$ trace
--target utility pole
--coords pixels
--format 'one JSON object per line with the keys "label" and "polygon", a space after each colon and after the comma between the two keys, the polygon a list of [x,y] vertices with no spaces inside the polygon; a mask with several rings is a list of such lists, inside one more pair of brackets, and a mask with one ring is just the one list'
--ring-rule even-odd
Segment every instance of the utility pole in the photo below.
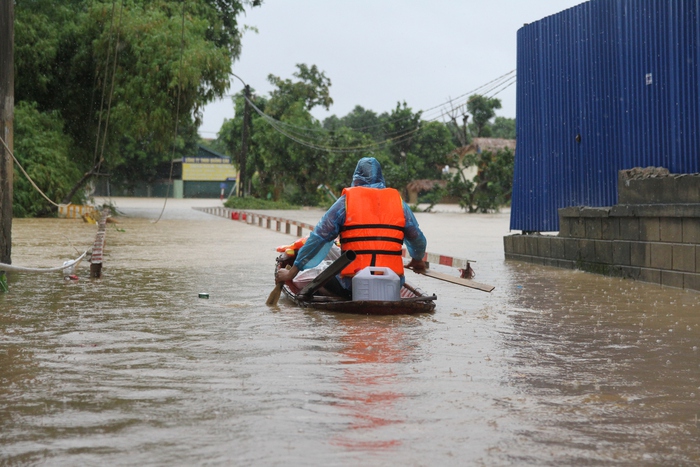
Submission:
{"label": "utility pole", "polygon": [[251,95],[249,86],[245,84],[244,93],[245,98],[244,107],[241,150],[239,158],[238,191],[238,196],[243,197],[245,196],[245,176],[248,147],[250,116],[250,108],[248,100]]}
{"label": "utility pole", "polygon": [[[13,196],[13,161],[11,153],[13,146],[14,92],[14,0],[0,0],[0,136],[5,143],[0,142],[0,263],[11,264],[11,235],[13,210],[12,206]],[[4,272],[0,271],[0,283],[4,278]]]}

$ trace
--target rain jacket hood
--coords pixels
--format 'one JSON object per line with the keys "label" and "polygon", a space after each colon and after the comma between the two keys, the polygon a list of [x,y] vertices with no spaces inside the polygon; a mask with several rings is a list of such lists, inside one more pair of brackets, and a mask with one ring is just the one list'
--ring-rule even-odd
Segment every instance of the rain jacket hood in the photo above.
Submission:
{"label": "rain jacket hood", "polygon": [[386,188],[380,163],[374,157],[365,157],[358,161],[353,177],[351,187],[361,186],[375,188]]}

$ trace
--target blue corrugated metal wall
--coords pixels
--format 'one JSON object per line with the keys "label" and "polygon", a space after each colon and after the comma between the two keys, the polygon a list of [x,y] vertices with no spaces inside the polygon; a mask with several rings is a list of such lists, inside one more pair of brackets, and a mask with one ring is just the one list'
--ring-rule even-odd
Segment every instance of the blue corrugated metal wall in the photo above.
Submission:
{"label": "blue corrugated metal wall", "polygon": [[559,230],[557,208],[571,206],[609,206],[617,203],[617,171],[623,169],[652,166],[665,167],[673,173],[698,173],[700,142],[700,25],[699,19],[700,0],[593,0],[520,28],[517,39],[517,143],[510,229],[528,231],[555,231]]}

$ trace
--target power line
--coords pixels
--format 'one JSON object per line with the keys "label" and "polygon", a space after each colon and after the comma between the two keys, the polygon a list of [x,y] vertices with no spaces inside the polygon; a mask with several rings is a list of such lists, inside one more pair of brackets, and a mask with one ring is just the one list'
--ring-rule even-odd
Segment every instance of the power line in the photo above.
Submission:
{"label": "power line", "polygon": [[302,139],[300,135],[296,135],[284,129],[279,125],[280,121],[273,118],[263,112],[249,100],[250,104],[259,115],[278,132],[300,144],[310,148],[331,152],[355,152],[368,150],[381,147],[387,144],[398,142],[415,133],[420,130],[420,126],[396,137],[387,139],[382,141],[369,144],[350,147],[334,147],[317,144],[314,142]]}
{"label": "power line", "polygon": [[[359,144],[355,146],[339,147],[328,146],[327,142],[333,133],[327,129],[308,126],[301,126],[278,120],[262,111],[253,101],[246,96],[242,96],[261,118],[280,134],[301,145],[314,149],[329,152],[339,153],[362,152],[380,148],[390,144],[395,144],[407,140],[423,129],[422,123],[428,123],[444,117],[445,113],[443,107],[465,97],[480,91],[487,97],[492,97],[506,89],[516,82],[515,70],[510,71],[470,91],[424,111],[418,111],[416,114],[389,121],[363,127],[344,127],[357,131],[392,125],[414,118],[418,113],[423,117],[437,109],[441,109],[440,113],[433,117],[420,119],[418,124],[409,129],[387,133],[385,140],[364,144]],[[466,106],[469,101],[459,106]],[[245,84],[242,79],[235,76],[240,80]]]}
{"label": "power line", "polygon": [[[447,105],[481,91],[481,93],[487,97],[494,97],[488,95],[493,89],[497,89],[502,84],[510,81],[512,85],[516,79],[516,70],[514,69],[481,85],[454,98],[451,98],[444,102],[435,106],[415,112],[425,116],[436,109],[442,109]],[[319,128],[301,127],[284,122],[280,122],[281,125],[290,128],[295,127],[306,132],[329,132],[324,128]],[[368,130],[385,126],[388,124],[386,122],[360,127],[345,126],[348,128],[358,131]],[[413,118],[413,115],[391,121],[392,124]],[[440,116],[436,118],[427,118],[428,121],[436,120],[445,113],[442,111]],[[229,94],[223,96],[233,97],[238,95]],[[488,87],[485,91],[481,90]]]}

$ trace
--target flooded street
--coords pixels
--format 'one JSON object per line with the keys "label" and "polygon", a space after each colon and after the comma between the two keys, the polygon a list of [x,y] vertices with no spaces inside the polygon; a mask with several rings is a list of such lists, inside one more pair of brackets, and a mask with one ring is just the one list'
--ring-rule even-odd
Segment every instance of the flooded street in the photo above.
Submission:
{"label": "flooded street", "polygon": [[[159,222],[162,200],[113,200],[123,215],[107,227],[103,279],[89,280],[89,264],[80,265],[77,281],[64,281],[60,273],[9,273],[9,292],[0,295],[0,463],[15,465],[491,465],[700,465],[700,294],[654,285],[504,260],[502,236],[508,234],[509,214],[473,215],[451,212],[416,214],[428,240],[428,252],[475,260],[476,280],[497,287],[490,294],[407,272],[407,281],[438,297],[435,314],[395,317],[370,317],[301,310],[283,297],[275,308],[264,303],[272,288],[275,247],[295,240],[292,236],[192,210],[192,206],[219,206],[219,200],[170,200]],[[97,227],[77,219],[14,219],[12,264],[27,267],[54,267],[92,247]],[[315,224],[322,210],[273,212],[269,214]]]}

